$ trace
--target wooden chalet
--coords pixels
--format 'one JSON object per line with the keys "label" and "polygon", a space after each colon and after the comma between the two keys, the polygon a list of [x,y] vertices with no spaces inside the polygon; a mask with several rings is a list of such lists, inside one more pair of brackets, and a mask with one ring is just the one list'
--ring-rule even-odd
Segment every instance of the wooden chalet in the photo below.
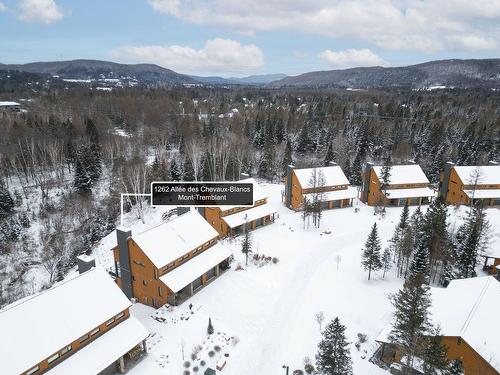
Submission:
{"label": "wooden chalet", "polygon": [[127,358],[134,357],[146,349],[145,340],[150,334],[135,317],[130,315],[129,310],[131,303],[103,269],[93,268],[73,278],[35,295],[16,302],[0,311],[0,331],[5,344],[0,351],[0,373],[7,375],[36,375],[40,374],[61,375],[115,374],[115,372],[125,373]]}
{"label": "wooden chalet", "polygon": [[238,182],[253,183],[253,197],[254,203],[252,207],[227,206],[215,207],[199,207],[198,210],[211,226],[218,232],[220,236],[234,235],[242,233],[245,225],[249,231],[273,222],[277,216],[276,210],[267,202],[268,198],[257,182],[252,178],[244,178]]}
{"label": "wooden chalet", "polygon": [[430,188],[430,183],[419,165],[415,164],[401,165],[394,165],[390,167],[390,177],[387,186],[384,191],[381,190],[382,180],[381,182],[382,167],[367,163],[363,172],[363,180],[361,192],[361,200],[372,207],[380,204],[386,206],[402,206],[406,204],[413,205],[428,204],[435,198],[436,194],[434,190]]}
{"label": "wooden chalet", "polygon": [[[357,189],[350,186],[349,182],[339,165],[332,165],[324,167],[296,169],[294,166],[290,165],[287,170],[287,175],[285,179],[285,189],[282,194],[282,202],[289,208],[296,210],[300,210],[303,205],[304,199],[312,199],[312,195],[317,194],[319,199],[322,201],[323,208],[327,209],[347,207],[352,205],[353,199],[357,197]],[[318,183],[320,175],[324,181],[322,183]]]}
{"label": "wooden chalet", "polygon": [[[500,336],[496,328],[500,306],[500,282],[491,276],[454,280],[445,288],[432,288],[431,320],[434,325],[440,327],[442,342],[447,348],[447,355],[449,360],[461,360],[465,375],[500,375]],[[397,347],[389,342],[388,337],[391,326],[387,326],[376,340],[382,345],[378,353],[380,359],[387,363],[401,360],[401,355]]]}
{"label": "wooden chalet", "polygon": [[500,206],[500,165],[472,166],[457,166],[452,163],[448,162],[440,176],[440,186],[439,193],[446,203],[458,205],[468,205],[474,202],[480,201],[487,206]]}
{"label": "wooden chalet", "polygon": [[226,247],[217,242],[220,234],[195,210],[188,211],[158,226],[137,235],[132,235],[132,231],[122,228],[117,228],[117,246],[113,249],[115,262],[115,271],[116,281],[129,298],[135,298],[138,302],[155,307],[159,307],[165,304],[178,305],[190,297],[193,293],[219,276],[221,272],[229,268],[229,260],[231,253]]}

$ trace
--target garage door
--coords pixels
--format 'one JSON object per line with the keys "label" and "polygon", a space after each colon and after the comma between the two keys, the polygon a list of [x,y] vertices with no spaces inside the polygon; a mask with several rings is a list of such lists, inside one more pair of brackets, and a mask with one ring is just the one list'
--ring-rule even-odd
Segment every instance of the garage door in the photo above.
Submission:
{"label": "garage door", "polygon": [[337,200],[333,201],[333,207],[336,208],[340,208],[341,206],[341,202],[340,200]]}

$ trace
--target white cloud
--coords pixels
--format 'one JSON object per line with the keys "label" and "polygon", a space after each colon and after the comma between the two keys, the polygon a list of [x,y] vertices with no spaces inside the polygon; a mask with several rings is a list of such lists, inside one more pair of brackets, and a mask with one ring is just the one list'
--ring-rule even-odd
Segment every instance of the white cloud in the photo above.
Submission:
{"label": "white cloud", "polygon": [[333,66],[341,68],[359,67],[378,66],[385,66],[389,65],[388,63],[368,49],[349,49],[336,52],[327,49],[321,52],[318,56]]}
{"label": "white cloud", "polygon": [[[453,49],[458,50],[478,49],[467,38],[482,38],[488,43],[480,43],[483,49],[498,49],[500,42],[500,29],[497,24],[500,17],[500,0],[398,0],[338,0],[334,1],[324,0],[249,0],[245,1],[223,0],[147,0],[152,8],[158,12],[197,24],[215,24],[225,26],[242,33],[249,34],[261,31],[278,30],[288,30],[340,39],[354,40],[369,43],[384,50],[408,50],[430,52]],[[463,42],[452,38],[459,34]]]}
{"label": "white cloud", "polygon": [[168,46],[161,46],[157,45],[147,46],[125,46],[117,48],[110,53],[112,57],[123,61],[134,62],[147,62],[156,64],[179,72],[188,73],[212,73],[225,72],[238,73],[247,72],[260,67],[264,64],[264,56],[262,51],[256,46],[252,44],[247,45],[243,45],[236,41],[228,39],[215,38],[217,39],[208,40],[202,48],[197,50],[190,47],[174,45]]}
{"label": "white cloud", "polygon": [[0,13],[6,11],[7,9],[6,5],[4,3],[0,2]]}
{"label": "white cloud", "polygon": [[64,16],[61,8],[56,4],[54,0],[19,0],[19,19],[29,22],[35,22],[50,23],[61,20]]}

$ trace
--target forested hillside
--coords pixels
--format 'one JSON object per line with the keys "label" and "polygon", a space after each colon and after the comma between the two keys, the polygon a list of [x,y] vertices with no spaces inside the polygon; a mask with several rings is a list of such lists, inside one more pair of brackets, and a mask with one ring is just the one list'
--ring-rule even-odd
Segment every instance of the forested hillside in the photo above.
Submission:
{"label": "forested hillside", "polygon": [[[341,165],[353,184],[359,185],[361,168],[366,161],[381,162],[390,158],[396,163],[412,159],[419,163],[431,181],[437,184],[443,163],[448,160],[467,165],[485,163],[499,158],[500,120],[500,93],[486,89],[419,91],[328,91],[270,90],[254,88],[225,89],[185,88],[159,89],[131,88],[106,92],[46,84],[34,87],[23,80],[16,86],[1,86],[0,100],[31,99],[22,102],[24,113],[3,112],[0,116],[0,166],[0,252],[3,280],[0,290],[0,306],[49,285],[62,276],[73,263],[76,255],[90,251],[92,244],[115,228],[120,210],[120,192],[148,193],[150,181],[158,180],[234,180],[242,171],[269,181],[277,182],[283,177],[284,167],[292,162],[299,166],[312,166],[334,161]],[[141,202],[128,201],[127,208],[134,207],[136,216],[141,217]]]}

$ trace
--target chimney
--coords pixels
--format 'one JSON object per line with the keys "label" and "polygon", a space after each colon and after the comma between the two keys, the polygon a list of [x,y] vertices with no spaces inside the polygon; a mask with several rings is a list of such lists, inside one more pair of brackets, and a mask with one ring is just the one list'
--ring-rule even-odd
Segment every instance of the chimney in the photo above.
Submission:
{"label": "chimney", "polygon": [[250,175],[246,173],[240,173],[239,179],[240,181],[246,179],[250,178]]}
{"label": "chimney", "polygon": [[129,299],[133,297],[132,280],[130,261],[130,255],[129,251],[128,240],[132,234],[132,230],[122,227],[117,227],[116,230],[117,240],[119,255],[119,264],[115,264],[117,270],[117,274],[121,279],[122,282],[121,285],[122,290]]}
{"label": "chimney", "polygon": [[87,271],[96,266],[95,262],[95,258],[92,257],[84,254],[77,256],[77,265],[79,274],[81,274]]}
{"label": "chimney", "polygon": [[291,164],[287,166],[286,176],[285,193],[285,203],[286,207],[291,208],[291,198],[292,184],[292,180],[291,175],[292,177],[292,171],[296,168]]}
{"label": "chimney", "polygon": [[374,165],[372,162],[366,162],[362,173],[362,179],[361,196],[361,200],[365,203],[367,202],[368,198],[370,183],[370,172]]}

